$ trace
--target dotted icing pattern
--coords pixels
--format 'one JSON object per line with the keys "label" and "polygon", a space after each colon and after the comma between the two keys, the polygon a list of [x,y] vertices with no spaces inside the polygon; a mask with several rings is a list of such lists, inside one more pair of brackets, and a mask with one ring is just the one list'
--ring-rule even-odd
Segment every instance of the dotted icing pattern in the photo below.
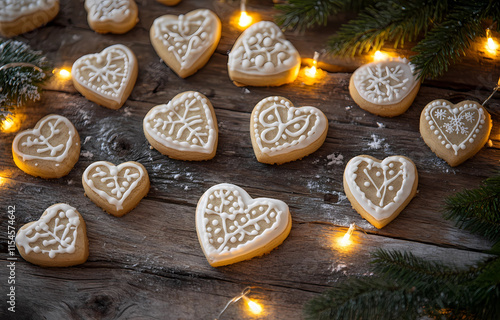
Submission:
{"label": "dotted icing pattern", "polygon": [[89,19],[96,21],[107,21],[120,22],[126,19],[131,13],[131,3],[134,0],[105,0],[107,1],[99,0],[85,0],[85,7],[88,8],[89,15]]}
{"label": "dotted icing pattern", "polygon": [[213,149],[216,137],[215,123],[207,98],[198,92],[186,92],[178,98],[175,98],[166,105],[160,105],[153,108],[144,119],[144,126],[151,137],[160,143],[168,147],[183,151],[192,151],[206,153],[211,153]]}
{"label": "dotted icing pattern", "polygon": [[182,69],[189,69],[197,60],[212,44],[215,40],[218,22],[218,17],[211,11],[206,8],[201,10],[197,10],[191,15],[181,15],[177,17],[173,16],[163,16],[156,19],[153,24],[155,38],[161,40],[164,46],[166,46],[168,51],[172,53],[180,64]]}
{"label": "dotted icing pattern", "polygon": [[[399,156],[393,156],[385,158],[382,162],[378,162],[370,158],[361,156],[357,156],[352,159],[346,167],[345,172],[346,181],[352,194],[360,205],[373,217],[378,220],[386,219],[392,215],[404,202],[411,194],[415,180],[415,166],[411,161]],[[396,190],[395,196],[391,198],[386,195],[389,193],[393,194]],[[374,195],[368,198],[368,192]],[[377,183],[382,177],[383,179],[381,183]]]}
{"label": "dotted icing pattern", "polygon": [[392,60],[370,63],[362,66],[355,71],[353,75],[353,82],[357,91],[362,98],[369,102],[380,105],[387,105],[401,102],[413,89],[418,82],[417,78],[414,74],[414,66],[405,59],[396,58]]}
{"label": "dotted icing pattern", "polygon": [[253,118],[254,126],[254,134],[257,144],[262,152],[271,155],[276,155],[304,148],[317,139],[324,131],[327,125],[325,117],[317,108],[311,107],[294,108],[290,101],[277,96],[272,96],[264,99],[256,105]]}
{"label": "dotted icing pattern", "polygon": [[249,74],[262,75],[272,75],[287,71],[300,64],[300,55],[290,41],[286,40],[284,35],[276,24],[268,21],[262,21],[254,24],[243,32],[237,42],[238,46],[235,45],[229,54],[228,65],[230,69]]}
{"label": "dotted icing pattern", "polygon": [[51,259],[55,258],[57,254],[74,253],[76,248],[75,245],[78,235],[78,227],[80,224],[80,219],[79,215],[74,208],[66,204],[57,204],[47,209],[46,214],[37,221],[26,228],[20,230],[16,237],[16,242],[18,246],[22,246],[27,254],[31,252],[47,254]]}
{"label": "dotted icing pattern", "polygon": [[40,11],[48,10],[54,6],[59,0],[0,0],[0,22],[8,22],[13,21],[23,16],[31,14]]}
{"label": "dotted icing pattern", "polygon": [[116,101],[120,102],[122,96],[127,82],[130,77],[136,62],[134,54],[125,45],[114,45],[107,48],[100,53],[86,55],[78,59],[73,65],[72,72],[76,80],[83,86],[95,92],[100,95]]}
{"label": "dotted icing pattern", "polygon": [[458,151],[467,149],[467,144],[472,144],[483,127],[486,118],[482,107],[475,103],[465,104],[457,108],[442,100],[435,100],[426,107],[424,115],[430,130],[437,136],[441,143],[448,149],[453,149],[455,155],[458,155]]}

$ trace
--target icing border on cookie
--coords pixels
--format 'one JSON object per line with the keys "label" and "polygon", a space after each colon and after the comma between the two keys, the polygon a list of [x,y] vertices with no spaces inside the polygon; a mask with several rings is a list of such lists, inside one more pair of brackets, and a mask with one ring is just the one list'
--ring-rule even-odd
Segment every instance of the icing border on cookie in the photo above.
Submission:
{"label": "icing border on cookie", "polygon": [[[350,160],[345,169],[345,177],[350,191],[358,203],[374,218],[379,221],[390,217],[405,201],[411,194],[416,177],[416,169],[414,163],[401,156],[390,156],[379,162],[370,158],[362,156],[356,156]],[[392,202],[389,203],[383,207],[374,204],[367,198],[365,194],[356,183],[355,180],[357,176],[356,172],[359,166],[362,162],[366,162],[369,168],[376,166],[382,169],[384,173],[388,170],[391,162],[397,162],[401,163],[401,174],[403,175],[403,179],[401,187],[397,192]],[[381,187],[387,187],[390,182],[384,179],[384,183]]]}
{"label": "icing border on cookie", "polygon": [[[36,12],[49,10],[55,6],[60,1],[56,0],[10,0],[8,4],[6,0],[0,0],[0,22],[12,22],[24,16],[36,13]],[[16,10],[12,10],[15,6]]]}
{"label": "icing border on cookie", "polygon": [[[23,247],[27,255],[32,251],[36,253],[47,253],[51,259],[55,258],[56,254],[70,253],[74,253],[76,249],[75,245],[78,235],[78,227],[80,224],[80,217],[75,208],[66,204],[61,203],[52,206],[46,209],[47,214],[42,217],[26,228],[20,230],[16,237],[16,244]],[[31,247],[29,244],[36,241],[40,238],[45,236],[39,232],[42,231],[46,231],[45,235],[49,235],[53,237],[55,241],[59,243],[58,249],[43,250],[39,246]],[[63,218],[68,217],[68,223],[64,228],[63,236],[60,239],[56,234],[62,225],[58,226],[59,218]],[[54,230],[49,230],[47,225],[54,217],[55,219]],[[71,243],[67,243],[67,234],[73,230],[73,238]],[[46,246],[45,242],[49,242],[52,240],[43,240],[43,245]],[[35,233],[31,238],[29,237],[34,231]]]}

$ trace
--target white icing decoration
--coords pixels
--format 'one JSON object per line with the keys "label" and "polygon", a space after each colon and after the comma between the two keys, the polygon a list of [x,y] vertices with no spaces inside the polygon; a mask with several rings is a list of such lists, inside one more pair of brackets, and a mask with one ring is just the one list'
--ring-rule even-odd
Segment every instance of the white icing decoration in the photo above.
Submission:
{"label": "white icing decoration", "polygon": [[229,69],[252,75],[272,75],[287,71],[295,67],[301,63],[300,55],[290,41],[286,40],[282,32],[277,25],[272,22],[266,21],[262,21],[254,24],[244,31],[229,54],[228,65]]}
{"label": "white icing decoration", "polygon": [[[199,201],[196,213],[196,223],[198,234],[208,260],[212,263],[243,255],[267,244],[285,231],[289,223],[290,219],[288,206],[283,201],[267,198],[260,198],[252,199],[245,190],[235,185],[223,183],[214,186],[207,190]],[[217,221],[220,226],[216,231],[209,231],[210,221]],[[215,201],[221,204],[213,209],[208,208],[209,201]],[[233,196],[238,205],[236,209],[229,200],[229,196]],[[217,243],[210,241],[214,234],[217,234]],[[215,199],[209,200],[209,195],[214,195]],[[255,208],[259,208],[259,213],[254,214]]]}
{"label": "white icing decoration", "polygon": [[9,22],[14,21],[18,19],[23,16],[29,15],[35,13],[39,11],[45,11],[50,9],[59,2],[57,0],[0,0],[0,22]]}
{"label": "white icing decoration", "polygon": [[126,19],[131,13],[131,3],[135,0],[85,0],[85,7],[87,10],[89,19],[95,21],[107,21],[120,22]]}
{"label": "white icing decoration", "polygon": [[[123,209],[123,204],[126,199],[139,183],[145,174],[141,166],[132,162],[123,163],[117,166],[111,165],[104,161],[99,161],[93,163],[87,167],[83,175],[83,179],[88,186],[102,198],[106,200],[110,204],[115,205],[117,211]],[[94,181],[92,181],[98,179],[110,190],[101,190],[96,187]],[[131,167],[135,172],[131,173]],[[106,171],[102,169],[108,169]]]}
{"label": "white icing decoration", "polygon": [[395,59],[377,62],[373,62],[362,66],[355,71],[353,75],[353,82],[356,89],[360,96],[367,101],[379,105],[386,105],[395,104],[401,102],[414,88],[418,84],[417,75],[414,75],[414,66],[405,59],[395,58]]}
{"label": "white icing decoration", "polygon": [[[254,132],[255,140],[261,152],[270,155],[277,155],[304,148],[316,140],[322,135],[328,124],[327,120],[323,113],[314,107],[306,107],[296,108],[287,100],[282,99],[277,96],[271,96],[260,101],[255,108],[253,121],[256,126]],[[289,137],[293,140],[286,142]]]}
{"label": "white icing decoration", "polygon": [[433,132],[447,149],[453,149],[455,156],[461,150],[466,149],[468,143],[473,143],[478,129],[481,129],[486,117],[483,108],[476,103],[466,104],[459,109],[442,100],[436,100],[428,104],[425,110],[424,114],[429,125],[436,127]]}
{"label": "white icing decoration", "polygon": [[[57,254],[74,253],[76,248],[75,246],[78,235],[78,227],[80,224],[80,219],[76,209],[66,204],[58,204],[50,207],[46,210],[46,214],[37,221],[26,228],[19,231],[16,237],[16,244],[23,247],[27,255],[32,251],[39,253],[48,254],[49,258],[54,258]],[[31,244],[38,241],[39,239],[43,239],[42,246],[36,246],[32,247]]]}
{"label": "white icing decoration", "polygon": [[216,122],[212,115],[211,109],[207,103],[207,98],[197,92],[186,92],[178,98],[175,98],[167,104],[156,106],[150,110],[144,119],[143,124],[149,135],[159,142],[167,147],[183,151],[190,151],[210,154],[213,150],[217,135],[217,131],[215,130]]}
{"label": "white icing decoration", "polygon": [[219,22],[217,16],[211,11],[207,9],[195,10],[192,14],[175,16],[169,15],[162,16],[158,18],[153,22],[154,34],[155,38],[159,39],[175,57],[181,66],[181,70],[190,68],[206,51],[214,42]]}
{"label": "white icing decoration", "polygon": [[99,53],[86,55],[75,61],[72,68],[72,73],[75,80],[81,85],[99,95],[115,101],[120,102],[126,88],[126,84],[130,79],[136,63],[136,59],[132,51],[124,45],[119,44],[108,47]]}
{"label": "white icing decoration", "polygon": [[[367,157],[357,156],[350,161],[346,167],[345,172],[346,181],[352,194],[358,203],[372,216],[377,220],[382,220],[391,216],[405,201],[411,194],[415,180],[415,165],[404,157],[396,156],[387,157],[383,161],[379,162]],[[394,182],[398,180],[401,184],[393,199],[387,199],[386,194],[389,186],[393,186],[391,191],[395,189]],[[376,175],[373,169],[378,170],[375,172],[381,172],[384,179],[382,184],[378,185],[375,182],[373,176]],[[366,197],[366,191],[374,188],[375,194],[376,204]],[[366,177],[370,183],[369,186],[356,184],[356,178]],[[387,172],[391,170],[388,165],[392,163],[399,167],[390,178]],[[361,172],[358,170],[361,163],[366,163],[367,167]]]}
{"label": "white icing decoration", "polygon": [[[37,160],[43,160],[60,162],[64,161],[67,157],[73,141],[73,138],[76,134],[76,130],[72,123],[65,117],[57,115],[50,115],[37,124],[35,129],[27,130],[20,133],[16,136],[13,142],[13,151],[18,155],[22,157],[23,161],[39,159]],[[27,154],[20,151],[19,145],[26,147],[39,146],[36,150],[37,155]],[[68,138],[65,143],[54,145],[51,142],[53,138],[63,134],[67,134]],[[41,134],[41,133],[45,126],[49,126],[50,134],[46,137]],[[23,139],[26,135],[28,139]]]}

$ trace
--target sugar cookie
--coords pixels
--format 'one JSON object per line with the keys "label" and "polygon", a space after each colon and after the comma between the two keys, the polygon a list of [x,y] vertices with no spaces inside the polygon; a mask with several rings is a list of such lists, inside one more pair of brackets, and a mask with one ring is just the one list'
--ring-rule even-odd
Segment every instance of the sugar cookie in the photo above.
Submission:
{"label": "sugar cookie", "polygon": [[16,240],[16,245],[19,252],[25,260],[36,265],[52,267],[63,267],[76,265],[84,263],[87,259],[89,254],[89,248],[85,222],[81,215],[75,208],[63,203],[59,203],[51,206],[45,210],[39,220],[28,223],[21,227],[17,233]]}
{"label": "sugar cookie", "polygon": [[109,0],[105,1],[101,0],[85,0],[85,8],[88,12],[87,19],[90,28],[99,33],[107,33],[122,34],[128,32],[135,26],[138,21],[138,9],[134,0]]}
{"label": "sugar cookie", "polygon": [[209,263],[214,267],[223,266],[266,254],[283,242],[289,234],[292,222],[288,206],[283,201],[267,198],[260,198],[252,199],[245,190],[235,185],[223,183],[214,186],[207,190],[199,200],[196,210],[196,227],[199,240],[203,251]]}
{"label": "sugar cookie", "polygon": [[31,31],[46,24],[56,17],[59,11],[59,0],[0,0],[0,35],[4,37],[11,37]]}
{"label": "sugar cookie", "polygon": [[314,107],[304,107],[296,108],[288,99],[277,96],[271,96],[260,101],[254,108],[251,115],[250,130],[253,149],[258,161],[263,163],[274,164],[280,164],[300,159],[316,151],[324,142],[326,138],[328,129],[328,120],[321,110]]}
{"label": "sugar cookie", "polygon": [[174,159],[187,160],[208,160],[213,158],[216,152],[218,139],[218,130],[216,117],[213,107],[208,99],[203,94],[192,91],[188,91],[176,95],[168,104],[159,105],[152,108],[145,117],[143,123],[144,134],[151,145],[160,152]]}
{"label": "sugar cookie", "polygon": [[473,101],[463,101],[457,104],[453,104],[446,100],[442,99],[438,99],[433,101],[426,105],[421,114],[420,121],[420,132],[422,137],[425,142],[437,156],[445,160],[449,165],[453,167],[460,164],[477,153],[488,141],[492,125],[491,117],[484,107],[478,103]]}
{"label": "sugar cookie", "polygon": [[345,169],[343,181],[345,193],[352,206],[361,216],[367,220],[378,229],[382,228],[398,216],[416,194],[418,183],[418,175],[416,167],[410,159],[402,156],[390,156],[381,161],[370,156],[365,155],[361,155],[353,158],[349,161]]}
{"label": "sugar cookie", "polygon": [[395,58],[389,60],[373,62],[362,66],[356,70],[350,78],[349,91],[352,98],[362,109],[379,116],[392,117],[402,114],[409,108],[418,93],[420,86],[420,82],[417,75],[414,74],[414,66],[407,59]]}
{"label": "sugar cookie", "polygon": [[217,15],[208,9],[197,9],[186,14],[178,16],[172,15],[165,15],[155,19],[150,30],[150,39],[153,46],[159,57],[181,78],[185,78],[195,73],[207,63],[217,47],[221,36],[221,23]]}
{"label": "sugar cookie", "polygon": [[118,217],[122,216],[129,212],[137,206],[143,197],[147,195],[150,185],[148,173],[142,164],[132,161],[122,163],[117,166],[109,162],[103,161],[99,161],[93,163],[87,167],[82,176],[82,183],[85,191],[85,195],[106,212]]}
{"label": "sugar cookie", "polygon": [[113,109],[119,109],[125,102],[132,91],[136,81],[138,72],[137,61],[133,52],[124,45],[119,44],[108,47],[99,53],[86,55],[76,60],[72,67],[73,83],[76,89],[89,100],[108,108]]}
{"label": "sugar cookie", "polygon": [[68,174],[79,159],[80,151],[80,137],[74,125],[66,118],[59,115],[52,114],[46,116],[39,120],[33,129],[26,130],[17,134],[13,141],[12,148],[13,158],[16,165],[23,171],[33,176],[45,178],[59,178]]}
{"label": "sugar cookie", "polygon": [[269,21],[262,21],[254,24],[247,29],[239,36],[229,54],[228,65],[229,78],[238,86],[279,86],[284,84],[293,82],[298,75],[300,69],[301,59],[299,54],[291,42],[286,39],[283,33],[277,25]]}

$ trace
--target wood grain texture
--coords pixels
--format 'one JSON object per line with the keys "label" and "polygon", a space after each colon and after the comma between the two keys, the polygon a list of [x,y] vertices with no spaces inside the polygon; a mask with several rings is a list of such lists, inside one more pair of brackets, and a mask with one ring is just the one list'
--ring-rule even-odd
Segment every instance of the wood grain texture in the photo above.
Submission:
{"label": "wood grain texture", "polygon": [[[485,53],[473,51],[440,79],[424,82],[412,106],[404,115],[389,119],[378,117],[361,110],[349,96],[348,85],[351,74],[366,58],[326,61],[336,66],[317,84],[307,86],[302,75],[292,84],[276,88],[238,88],[231,83],[227,74],[227,54],[240,32],[230,22],[239,6],[239,2],[186,0],[174,7],[166,7],[155,1],[137,0],[140,22],[129,33],[122,35],[99,35],[88,28],[82,0],[70,0],[61,2],[61,13],[45,27],[18,37],[36,49],[43,50],[57,67],[69,67],[81,55],[97,52],[112,44],[121,43],[132,49],[139,60],[139,76],[131,96],[120,110],[109,110],[87,100],[76,91],[70,81],[54,80],[48,84],[42,100],[23,109],[26,116],[21,129],[31,128],[42,117],[50,113],[62,114],[73,122],[82,138],[82,151],[79,161],[69,175],[60,179],[44,180],[27,175],[14,166],[10,147],[16,133],[0,135],[1,216],[0,223],[0,244],[2,264],[0,268],[1,293],[6,295],[7,205],[16,205],[16,227],[37,219],[49,205],[63,201],[77,208],[86,221],[91,254],[85,265],[69,268],[41,268],[19,260],[16,265],[17,319],[214,319],[227,301],[249,285],[259,286],[251,296],[263,303],[267,319],[301,319],[302,304],[342,279],[370,273],[370,253],[379,248],[409,250],[417,255],[465,266],[485,257],[491,244],[480,237],[461,230],[442,218],[440,211],[445,197],[464,188],[474,187],[500,167],[500,99],[496,95],[489,105],[493,118],[492,145],[484,148],[474,157],[454,169],[434,155],[422,140],[418,131],[420,111],[430,101],[441,97],[455,103],[466,98],[482,102],[496,82],[499,71],[498,59],[487,58]],[[272,197],[285,201],[290,207],[293,223],[289,239],[268,255],[225,267],[212,268],[205,259],[196,236],[194,212],[198,198],[212,185],[224,182],[240,185],[253,197]],[[413,159],[419,171],[419,192],[398,218],[381,230],[375,229],[353,210],[343,192],[342,175],[347,161],[358,154],[367,154],[380,159],[390,155],[403,155]],[[320,108],[330,121],[327,140],[319,150],[301,160],[277,166],[264,165],[255,160],[249,133],[250,113],[257,102],[270,95],[286,96],[297,106],[311,105]],[[152,106],[169,102],[177,93],[188,90],[199,91],[208,97],[214,106],[219,126],[219,144],[215,158],[205,162],[186,162],[171,159],[150,148],[142,131],[142,119]],[[150,45],[148,33],[153,20],[160,15],[185,13],[199,7],[208,7],[215,11],[223,21],[221,42],[207,65],[190,78],[181,79],[162,63]],[[113,162],[138,161],[148,169],[152,189],[135,210],[121,218],[109,216],[83,195],[81,177],[86,167],[97,159]],[[286,33],[304,58],[312,57],[312,52],[323,48],[327,38],[340,23],[336,20],[331,27],[299,34]],[[367,232],[356,232],[353,245],[344,250],[335,243],[353,221]],[[275,12],[270,1],[250,1],[249,9],[259,13],[262,19],[270,19]],[[224,319],[256,319],[246,311],[242,302],[229,309]],[[0,313],[2,319],[12,316],[2,301]],[[332,155],[344,157],[337,164],[332,160]],[[374,149],[374,141],[380,141],[381,148]]]}

